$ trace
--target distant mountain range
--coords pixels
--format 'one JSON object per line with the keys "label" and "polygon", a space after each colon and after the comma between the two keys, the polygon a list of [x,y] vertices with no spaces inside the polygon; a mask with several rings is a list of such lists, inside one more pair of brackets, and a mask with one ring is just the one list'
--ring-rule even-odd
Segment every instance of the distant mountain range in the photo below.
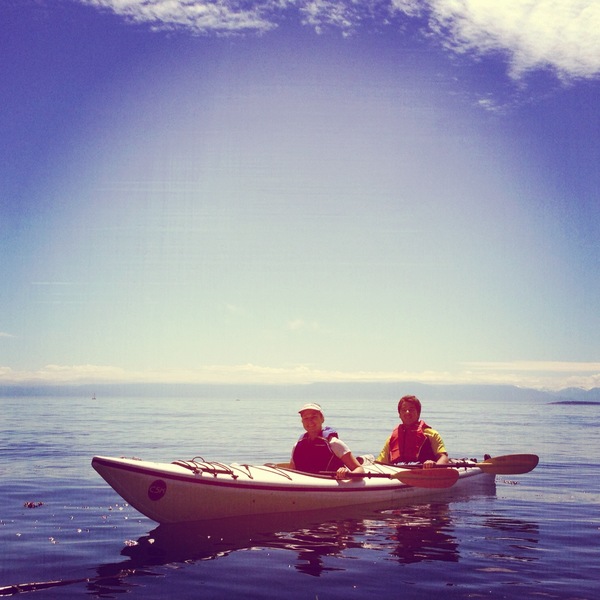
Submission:
{"label": "distant mountain range", "polygon": [[0,385],[0,397],[55,396],[96,398],[99,402],[104,397],[176,397],[271,398],[275,397],[314,400],[332,398],[362,399],[377,398],[397,398],[406,394],[414,394],[425,400],[442,400],[447,401],[463,399],[491,402],[516,401],[560,402],[594,404],[600,404],[600,388],[585,390],[578,388],[568,388],[558,391],[545,391],[506,385],[435,385],[405,382],[355,382],[335,383],[323,382],[302,385],[194,384],[120,384],[53,386],[34,386]]}

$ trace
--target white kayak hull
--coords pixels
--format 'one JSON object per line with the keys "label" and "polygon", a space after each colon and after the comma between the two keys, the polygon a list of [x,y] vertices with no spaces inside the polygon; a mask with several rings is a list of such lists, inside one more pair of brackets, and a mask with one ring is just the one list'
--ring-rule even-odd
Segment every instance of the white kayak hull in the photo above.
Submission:
{"label": "white kayak hull", "polygon": [[[380,477],[364,478],[339,481],[327,476],[311,475],[271,465],[246,465],[179,461],[175,463],[160,463],[124,458],[96,457],[92,461],[92,466],[121,497],[142,514],[159,523],[181,523],[251,515],[286,513],[365,505],[378,505],[392,507],[402,502],[416,500],[427,500],[451,491],[468,492],[483,485],[493,485],[495,476],[483,473],[478,467],[459,468],[459,480],[449,489],[434,489],[409,486],[397,480]],[[367,468],[375,473],[396,473],[402,469],[376,464]]]}

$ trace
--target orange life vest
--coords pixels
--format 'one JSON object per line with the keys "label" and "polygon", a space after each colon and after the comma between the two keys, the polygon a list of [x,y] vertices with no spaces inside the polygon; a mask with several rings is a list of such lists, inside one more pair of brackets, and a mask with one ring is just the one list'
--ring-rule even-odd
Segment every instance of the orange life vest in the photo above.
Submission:
{"label": "orange life vest", "polygon": [[390,462],[394,464],[402,462],[423,462],[427,460],[437,460],[433,452],[430,441],[424,430],[430,428],[424,421],[420,420],[415,424],[408,427],[401,424],[392,432],[389,445],[389,452]]}

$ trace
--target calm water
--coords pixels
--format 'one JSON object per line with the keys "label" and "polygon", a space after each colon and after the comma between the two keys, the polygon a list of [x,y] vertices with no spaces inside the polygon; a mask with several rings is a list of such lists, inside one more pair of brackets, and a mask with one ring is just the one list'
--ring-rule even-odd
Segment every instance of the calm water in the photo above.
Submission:
{"label": "calm water", "polygon": [[[600,406],[467,402],[454,399],[435,403],[425,399],[423,417],[441,432],[452,456],[463,457],[531,452],[541,455],[540,465],[528,475],[498,476],[495,492],[376,512],[339,513],[231,521],[216,527],[159,527],[125,504],[89,466],[93,454],[138,457],[166,462],[200,455],[208,460],[255,462],[284,461],[301,430],[296,411],[301,403],[296,399],[207,398],[189,399],[118,398],[78,399],[36,398],[0,399],[0,595],[8,595],[15,585],[34,598],[119,598],[125,592],[128,598],[242,598],[341,599],[387,597],[418,598],[500,598],[595,599],[600,578]],[[328,424],[335,425],[355,453],[377,453],[395,422],[395,399],[348,401],[322,398]]]}

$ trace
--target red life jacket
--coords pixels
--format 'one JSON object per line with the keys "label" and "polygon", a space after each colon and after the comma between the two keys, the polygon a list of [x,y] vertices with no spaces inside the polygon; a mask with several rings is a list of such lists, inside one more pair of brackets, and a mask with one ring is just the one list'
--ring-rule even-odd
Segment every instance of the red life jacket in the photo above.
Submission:
{"label": "red life jacket", "polygon": [[424,421],[420,420],[414,425],[407,427],[401,424],[392,432],[389,445],[389,457],[392,464],[403,462],[423,462],[427,460],[437,460],[433,452],[430,441],[423,430],[431,428]]}
{"label": "red life jacket", "polygon": [[302,435],[293,450],[292,459],[297,470],[313,473],[318,473],[322,471],[333,471],[344,465],[343,461],[337,457],[331,449],[328,440],[332,437],[338,437],[336,431],[328,427],[324,427],[320,436],[313,440],[310,440],[307,433]]}

